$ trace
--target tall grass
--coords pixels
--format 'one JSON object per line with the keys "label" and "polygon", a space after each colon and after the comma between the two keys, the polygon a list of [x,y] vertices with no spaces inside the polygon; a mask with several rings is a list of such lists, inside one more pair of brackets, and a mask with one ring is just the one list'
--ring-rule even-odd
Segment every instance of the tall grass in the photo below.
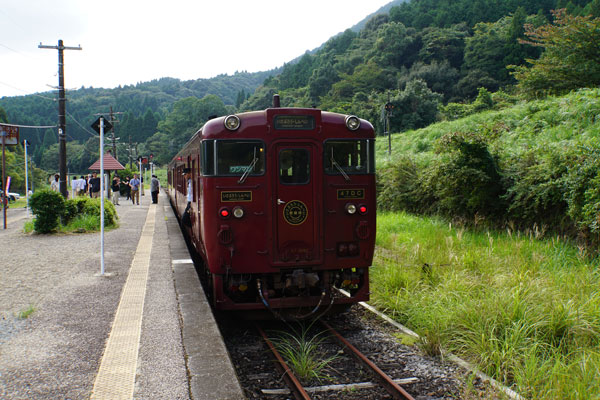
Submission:
{"label": "tall grass", "polygon": [[534,229],[527,233],[511,232],[476,232],[463,229],[434,218],[422,218],[400,213],[391,213],[378,216],[377,252],[371,276],[373,302],[422,335],[425,351],[436,352],[440,346],[478,364],[482,370],[508,385],[514,385],[521,394],[535,399],[600,399],[600,276],[598,260],[588,259],[581,250],[559,236],[541,241]]}
{"label": "tall grass", "polygon": [[327,377],[326,370],[330,363],[337,358],[337,353],[329,357],[324,357],[320,349],[324,340],[327,338],[327,331],[322,331],[315,334],[310,332],[312,324],[305,325],[301,324],[298,329],[293,329],[293,332],[283,331],[274,331],[271,340],[275,346],[297,377],[306,381],[314,379],[320,382]]}

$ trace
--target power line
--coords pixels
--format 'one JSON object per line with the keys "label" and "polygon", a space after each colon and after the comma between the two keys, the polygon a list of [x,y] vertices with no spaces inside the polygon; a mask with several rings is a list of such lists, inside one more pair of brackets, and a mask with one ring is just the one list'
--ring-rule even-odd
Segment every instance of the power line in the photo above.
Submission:
{"label": "power line", "polygon": [[1,123],[0,125],[15,127],[24,128],[41,128],[39,129],[46,128],[56,128],[57,126],[58,125],[44,126],[33,126],[23,125],[13,124]]}
{"label": "power line", "polygon": [[85,127],[78,121],[68,112],[65,109],[66,114],[83,130],[91,136],[95,138],[99,137],[98,136],[98,135],[89,130]]}
{"label": "power line", "polygon": [[28,94],[25,95],[30,95],[35,96],[48,100],[55,101],[56,99],[43,96],[36,93],[30,94],[26,92],[28,91],[9,84],[4,82],[0,81],[0,84],[22,92],[23,92]]}

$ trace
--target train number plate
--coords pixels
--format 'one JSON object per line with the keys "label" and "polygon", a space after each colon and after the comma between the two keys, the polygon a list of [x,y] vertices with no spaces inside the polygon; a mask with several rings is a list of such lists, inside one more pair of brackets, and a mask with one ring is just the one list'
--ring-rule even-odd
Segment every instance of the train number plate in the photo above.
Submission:
{"label": "train number plate", "polygon": [[364,189],[338,189],[337,192],[337,200],[354,199],[363,199],[365,198],[365,194]]}
{"label": "train number plate", "polygon": [[274,125],[275,129],[280,130],[311,130],[315,129],[315,121],[314,116],[308,115],[278,115],[274,117]]}
{"label": "train number plate", "polygon": [[252,191],[221,191],[221,202],[252,202]]}

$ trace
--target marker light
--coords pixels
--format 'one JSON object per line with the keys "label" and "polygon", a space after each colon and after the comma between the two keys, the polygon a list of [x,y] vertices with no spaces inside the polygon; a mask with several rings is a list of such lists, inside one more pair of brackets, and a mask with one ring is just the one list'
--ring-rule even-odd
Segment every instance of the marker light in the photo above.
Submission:
{"label": "marker light", "polygon": [[219,215],[223,218],[228,218],[230,215],[230,211],[226,208],[222,208],[221,210],[220,208]]}
{"label": "marker light", "polygon": [[356,206],[354,204],[348,203],[345,208],[347,213],[351,215],[355,214],[357,210]]}
{"label": "marker light", "polygon": [[360,214],[366,214],[367,212],[367,207],[364,205],[360,205],[358,209]]}
{"label": "marker light", "polygon": [[238,218],[242,218],[244,214],[244,211],[242,207],[238,206],[237,206],[233,209],[233,213],[234,217]]}
{"label": "marker light", "polygon": [[241,123],[240,118],[235,115],[228,115],[224,120],[224,124],[225,128],[231,131],[234,131],[238,129]]}
{"label": "marker light", "polygon": [[345,120],[346,125],[349,130],[354,131],[355,131],[359,129],[361,124],[359,118],[355,116],[347,116]]}

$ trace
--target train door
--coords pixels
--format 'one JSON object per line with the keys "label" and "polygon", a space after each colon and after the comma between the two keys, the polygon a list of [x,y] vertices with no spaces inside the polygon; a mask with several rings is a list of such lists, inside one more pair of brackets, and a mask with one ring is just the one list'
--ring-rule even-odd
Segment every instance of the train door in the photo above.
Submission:
{"label": "train door", "polygon": [[319,216],[321,212],[321,206],[318,200],[318,189],[322,183],[315,164],[317,163],[315,146],[303,143],[301,144],[279,144],[275,146],[276,168],[277,174],[273,199],[276,212],[276,231],[274,259],[275,264],[289,266],[308,263],[320,262],[322,258],[322,247],[319,240],[320,235]]}

